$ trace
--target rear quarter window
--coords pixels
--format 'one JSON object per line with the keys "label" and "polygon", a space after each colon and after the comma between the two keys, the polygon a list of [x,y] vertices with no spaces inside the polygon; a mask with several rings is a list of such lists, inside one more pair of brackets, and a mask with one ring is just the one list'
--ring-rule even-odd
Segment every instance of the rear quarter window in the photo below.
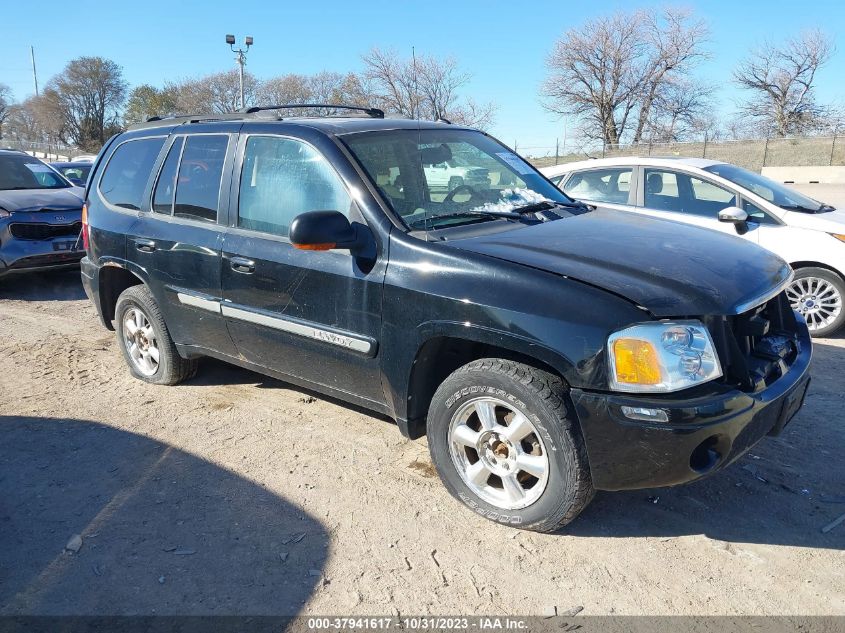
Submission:
{"label": "rear quarter window", "polygon": [[140,209],[144,191],[156,160],[166,137],[131,139],[119,145],[109,159],[99,183],[99,192],[105,201],[115,206],[135,210]]}

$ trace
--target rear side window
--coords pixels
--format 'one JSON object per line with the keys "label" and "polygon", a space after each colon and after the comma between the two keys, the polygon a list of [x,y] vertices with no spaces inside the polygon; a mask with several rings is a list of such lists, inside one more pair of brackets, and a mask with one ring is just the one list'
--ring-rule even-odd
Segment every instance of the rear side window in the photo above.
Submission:
{"label": "rear side window", "polygon": [[165,137],[130,140],[118,146],[109,160],[99,184],[99,192],[107,202],[116,206],[134,210],[140,209],[144,191],[153,166],[164,143]]}
{"label": "rear side window", "polygon": [[318,210],[336,210],[348,216],[352,201],[342,182],[324,157],[308,145],[292,139],[273,137],[254,136],[249,138],[246,145],[240,183],[238,226],[287,237],[292,219],[304,212]]}
{"label": "rear side window", "polygon": [[177,217],[214,222],[217,220],[220,185],[229,137],[225,135],[196,135],[187,137],[179,166],[173,214]]}
{"label": "rear side window", "polygon": [[563,189],[566,194],[575,199],[597,202],[624,204],[628,203],[632,170],[631,168],[611,168],[607,169],[597,169],[574,173],[566,183]]}
{"label": "rear side window", "polygon": [[176,186],[176,181],[177,171],[182,150],[184,138],[179,136],[172,145],[158,178],[153,198],[153,211],[159,213],[172,215],[174,197]]}

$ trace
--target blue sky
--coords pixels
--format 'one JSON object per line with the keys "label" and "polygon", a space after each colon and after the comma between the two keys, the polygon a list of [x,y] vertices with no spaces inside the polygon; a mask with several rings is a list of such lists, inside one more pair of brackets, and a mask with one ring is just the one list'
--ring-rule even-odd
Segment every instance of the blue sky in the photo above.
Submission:
{"label": "blue sky", "polygon": [[[233,68],[233,56],[224,42],[224,34],[253,35],[256,43],[248,58],[248,69],[262,78],[289,73],[360,70],[360,54],[375,46],[394,49],[408,56],[413,45],[418,52],[456,57],[473,78],[464,92],[480,102],[493,101],[499,106],[492,132],[510,145],[516,140],[521,148],[551,144],[564,136],[565,122],[542,110],[537,92],[545,74],[544,61],[554,42],[566,29],[589,18],[619,9],[656,7],[660,4],[625,2],[454,0],[447,2],[359,2],[322,0],[318,2],[179,0],[127,3],[78,0],[72,4],[43,0],[37,4],[7,0],[0,14],[0,82],[10,85],[17,99],[33,93],[29,48],[34,45],[40,85],[75,57],[92,54],[111,58],[121,65],[130,84],[150,83],[160,85],[165,81]],[[838,38],[838,52],[818,76],[819,100],[845,102],[845,2],[829,0],[802,2],[701,0],[681,2],[711,24],[710,60],[700,65],[700,74],[719,86],[717,107],[727,114],[739,96],[729,82],[731,70],[750,48],[768,38],[775,41],[799,33],[803,28],[820,27]]]}

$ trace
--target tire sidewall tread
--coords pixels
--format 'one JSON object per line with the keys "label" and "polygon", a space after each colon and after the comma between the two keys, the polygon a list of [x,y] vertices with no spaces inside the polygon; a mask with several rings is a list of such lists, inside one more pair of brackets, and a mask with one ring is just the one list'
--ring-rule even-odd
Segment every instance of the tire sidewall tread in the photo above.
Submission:
{"label": "tire sidewall tread", "polygon": [[[572,521],[589,502],[594,494],[587,463],[586,449],[577,423],[573,423],[569,414],[568,398],[563,380],[553,374],[518,362],[501,359],[481,359],[459,368],[442,383],[432,399],[428,421],[429,446],[432,459],[445,486],[451,494],[474,511],[488,519],[523,529],[545,532],[552,531]],[[500,509],[477,497],[464,482],[453,463],[450,452],[448,432],[452,416],[459,405],[479,395],[489,395],[511,404],[526,415],[541,436],[550,462],[549,478],[545,490],[539,499],[526,508],[515,510]]]}
{"label": "tire sidewall tread", "polygon": [[[115,329],[119,345],[131,374],[136,378],[152,384],[175,385],[191,377],[196,373],[197,365],[196,360],[188,360],[180,356],[171,338],[158,305],[148,288],[142,284],[129,287],[120,294],[115,307]],[[138,308],[145,314],[155,330],[160,355],[158,371],[151,376],[146,376],[138,371],[126,348],[123,337],[123,316],[131,308]]]}

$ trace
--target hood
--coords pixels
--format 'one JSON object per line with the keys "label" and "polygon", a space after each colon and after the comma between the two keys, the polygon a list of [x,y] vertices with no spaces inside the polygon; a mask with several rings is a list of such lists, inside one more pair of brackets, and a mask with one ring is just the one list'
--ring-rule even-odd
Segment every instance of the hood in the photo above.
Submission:
{"label": "hood", "polygon": [[0,190],[0,207],[12,213],[41,211],[41,209],[50,210],[79,209],[82,205],[84,193],[84,189],[80,187],[71,187],[62,189]]}
{"label": "hood", "polygon": [[781,217],[783,221],[792,226],[831,233],[845,234],[845,210],[836,209],[838,210],[815,214],[803,213],[792,210],[786,211]]}
{"label": "hood", "polygon": [[792,275],[788,264],[774,254],[740,238],[680,223],[609,210],[598,210],[593,212],[545,223],[518,228],[508,232],[450,241],[450,246],[521,264],[568,277],[617,294],[645,308],[658,318],[738,313],[764,301]]}

